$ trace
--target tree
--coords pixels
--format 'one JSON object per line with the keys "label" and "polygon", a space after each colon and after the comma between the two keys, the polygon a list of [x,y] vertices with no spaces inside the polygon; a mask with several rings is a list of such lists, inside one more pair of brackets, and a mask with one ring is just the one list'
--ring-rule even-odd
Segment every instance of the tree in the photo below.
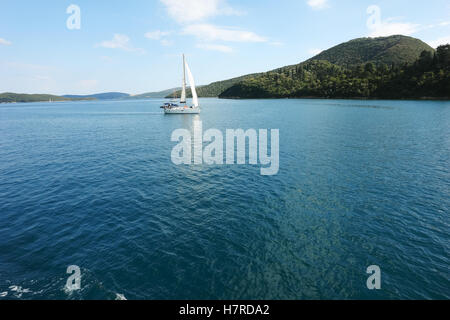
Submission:
{"label": "tree", "polygon": [[433,61],[433,54],[431,51],[423,50],[421,54],[418,61],[419,67],[424,69],[428,68],[432,65]]}
{"label": "tree", "polygon": [[373,63],[370,62],[366,64],[364,68],[365,71],[369,73],[373,73],[375,71],[375,67]]}
{"label": "tree", "polygon": [[388,72],[389,71],[389,67],[385,64],[384,63],[380,65],[378,69],[381,73],[382,74],[384,74]]}
{"label": "tree", "polygon": [[442,66],[446,67],[450,66],[450,44],[446,44],[448,45],[443,45],[438,47],[436,53],[438,61],[438,63]]}

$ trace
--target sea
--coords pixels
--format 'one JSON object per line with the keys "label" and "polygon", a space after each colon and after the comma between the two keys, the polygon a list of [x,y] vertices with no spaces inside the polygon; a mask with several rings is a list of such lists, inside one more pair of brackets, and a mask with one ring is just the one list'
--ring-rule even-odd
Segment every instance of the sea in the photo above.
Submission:
{"label": "sea", "polygon": [[[90,101],[18,104],[0,104],[0,299],[129,299],[288,299],[450,299],[450,101],[310,100],[306,99],[266,100],[236,100],[200,99],[201,115],[165,115],[160,107],[164,99],[144,100]],[[261,164],[175,164],[170,156],[177,143],[170,138],[176,129],[192,130],[194,121],[202,121],[203,130],[216,129],[225,134],[227,129],[279,129],[279,171],[273,175],[261,175]],[[373,279],[370,266],[378,266],[379,289],[368,285]],[[78,277],[78,287],[69,287],[74,276]]]}

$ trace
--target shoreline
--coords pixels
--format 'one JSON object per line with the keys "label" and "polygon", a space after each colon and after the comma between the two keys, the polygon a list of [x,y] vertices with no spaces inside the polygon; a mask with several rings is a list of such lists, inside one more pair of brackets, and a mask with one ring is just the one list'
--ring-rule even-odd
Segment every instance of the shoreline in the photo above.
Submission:
{"label": "shoreline", "polygon": [[[353,97],[338,97],[334,98],[326,97],[297,97],[275,98],[253,97],[255,98],[228,97],[200,97],[200,99],[209,99],[232,100],[338,100],[371,101],[437,101],[450,101],[450,97],[430,97],[408,98],[375,98]],[[79,99],[69,100],[51,101],[53,102],[45,101],[32,101],[0,102],[0,105],[22,104],[43,103],[56,103],[79,102],[84,102],[88,101],[92,102],[99,101],[133,101],[158,99],[159,100],[168,98],[156,98],[136,99],[132,99],[129,98],[125,99]]]}
{"label": "shoreline", "polygon": [[363,97],[332,97],[334,98],[326,97],[297,97],[275,98],[266,98],[262,97],[258,98],[257,97],[253,98],[229,97],[218,97],[218,99],[231,100],[293,100],[298,99],[305,100],[309,99],[314,100],[361,100],[372,101],[376,100],[387,101],[450,101],[450,97],[430,97],[408,98],[381,98],[375,97],[371,98]]}

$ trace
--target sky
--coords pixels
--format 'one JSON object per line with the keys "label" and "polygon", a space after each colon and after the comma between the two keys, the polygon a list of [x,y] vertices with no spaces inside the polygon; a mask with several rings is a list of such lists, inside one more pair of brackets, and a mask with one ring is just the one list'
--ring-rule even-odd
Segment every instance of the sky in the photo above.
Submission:
{"label": "sky", "polygon": [[450,42],[450,0],[421,1],[401,0],[169,0],[69,0],[2,0],[0,4],[0,92],[67,94],[87,94],[116,91],[134,94],[158,91],[181,86],[181,53],[186,55],[197,84],[205,84],[246,74],[266,71],[283,66],[301,62],[330,47],[355,38],[401,34],[419,38],[434,47]]}

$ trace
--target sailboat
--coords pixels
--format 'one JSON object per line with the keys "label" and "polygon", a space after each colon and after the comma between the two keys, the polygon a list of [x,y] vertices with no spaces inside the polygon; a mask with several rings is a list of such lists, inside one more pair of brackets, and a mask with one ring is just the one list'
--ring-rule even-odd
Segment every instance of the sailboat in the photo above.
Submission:
{"label": "sailboat", "polygon": [[[180,102],[180,105],[172,103],[166,103],[160,108],[163,108],[166,114],[199,114],[201,111],[199,104],[198,96],[196,91],[195,82],[191,71],[186,61],[184,54],[183,55],[183,77],[182,90]],[[187,106],[186,96],[186,73],[187,73],[192,94],[192,100],[193,106]]]}

